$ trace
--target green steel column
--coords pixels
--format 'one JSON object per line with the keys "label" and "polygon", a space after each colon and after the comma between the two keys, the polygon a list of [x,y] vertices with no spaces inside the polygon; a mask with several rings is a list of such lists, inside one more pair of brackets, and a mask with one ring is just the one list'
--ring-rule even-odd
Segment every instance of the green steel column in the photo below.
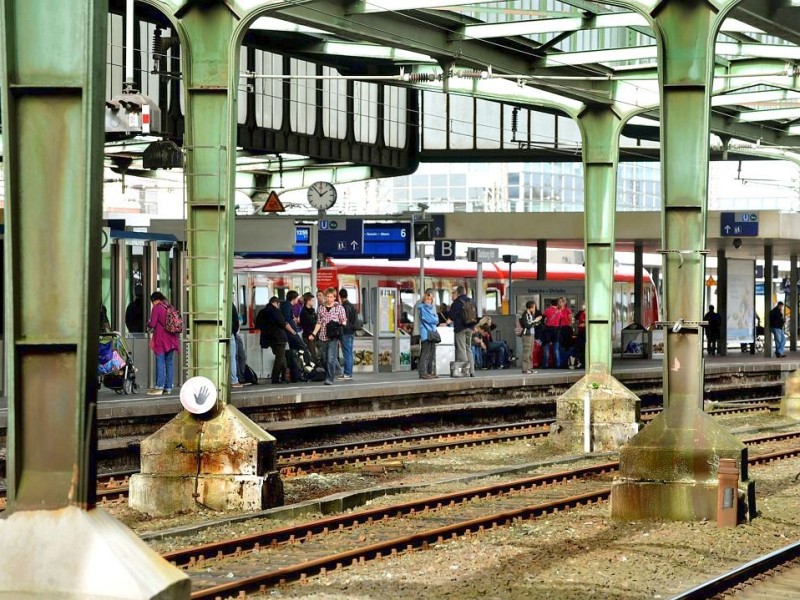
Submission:
{"label": "green steel column", "polygon": [[740,468],[739,499],[751,517],[755,512],[755,489],[747,474],[747,448],[726,429],[702,411],[704,370],[700,323],[703,313],[708,178],[710,94],[716,32],[723,18],[718,7],[698,0],[665,0],[650,12],[659,44],[659,70],[661,94],[662,220],[664,279],[663,293],[665,322],[664,393],[665,410],[620,450],[619,474],[612,486],[612,517],[624,520],[652,519],[697,521],[717,518],[718,468],[720,458],[735,458]]}
{"label": "green steel column", "polygon": [[663,201],[662,222],[662,235],[664,247],[664,316],[667,323],[684,322],[680,329],[669,325],[665,332],[664,385],[665,406],[698,406],[702,401],[703,366],[700,330],[697,324],[702,319],[704,302],[704,253],[706,242],[706,215],[708,184],[710,91],[714,54],[714,21],[718,13],[712,5],[695,0],[671,0],[655,8],[653,18],[661,34],[659,69],[661,88],[661,140]]}
{"label": "green steel column", "polygon": [[610,376],[612,363],[612,347],[613,335],[612,326],[616,191],[619,144],[619,134],[624,120],[611,108],[606,106],[588,106],[578,117],[583,139],[584,193],[585,213],[584,217],[587,329],[586,356],[587,372],[602,373]]}
{"label": "green steel column", "polygon": [[102,195],[103,96],[105,77],[107,2],[75,0],[3,0],[0,18],[0,38],[2,42],[2,112],[6,201],[5,224],[5,341],[9,413],[7,474],[9,511],[63,508],[72,505],[89,509],[95,505],[95,445],[96,366],[100,281],[100,226]]}
{"label": "green steel column", "polygon": [[229,155],[237,150],[228,146],[231,123],[229,80],[230,45],[237,17],[220,1],[207,8],[196,6],[180,17],[190,43],[189,51],[185,52],[186,106],[186,172],[188,195],[187,230],[188,325],[190,336],[189,377],[201,375],[210,379],[219,389],[223,403],[228,401],[230,390],[228,346],[230,326],[231,281],[232,273],[233,196],[230,192]]}

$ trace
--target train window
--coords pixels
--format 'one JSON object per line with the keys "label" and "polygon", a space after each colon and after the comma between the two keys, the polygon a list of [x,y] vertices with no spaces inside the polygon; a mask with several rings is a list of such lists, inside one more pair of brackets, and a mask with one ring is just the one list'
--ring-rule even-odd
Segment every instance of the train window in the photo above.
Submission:
{"label": "train window", "polygon": [[400,323],[413,323],[413,308],[416,301],[414,290],[410,289],[400,289]]}
{"label": "train window", "polygon": [[485,310],[488,313],[497,314],[499,310],[500,302],[500,296],[499,291],[495,288],[490,288],[486,290],[484,302]]}
{"label": "train window", "polygon": [[348,296],[348,301],[354,305],[358,311],[360,308],[360,300],[359,289],[353,285],[343,285],[343,289],[347,290]]}
{"label": "train window", "polygon": [[265,286],[255,286],[253,289],[253,297],[254,313],[256,313],[262,309],[267,304],[269,299],[271,296],[269,287]]}

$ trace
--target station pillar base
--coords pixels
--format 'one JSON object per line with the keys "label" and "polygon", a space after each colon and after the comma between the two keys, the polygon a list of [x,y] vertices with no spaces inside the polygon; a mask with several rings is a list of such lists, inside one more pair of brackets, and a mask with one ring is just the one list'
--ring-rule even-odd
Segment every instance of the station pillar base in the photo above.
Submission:
{"label": "station pillar base", "polygon": [[781,414],[791,419],[800,420],[800,372],[796,371],[787,377],[785,384],[785,394],[781,401]]}
{"label": "station pillar base", "polygon": [[129,503],[132,508],[151,515],[166,515],[181,511],[189,511],[207,508],[218,511],[255,511],[283,504],[283,485],[275,466],[275,438],[263,430],[233,406],[227,405],[212,416],[195,416],[185,410],[141,444],[141,473],[132,476],[130,483]]}
{"label": "station pillar base", "polygon": [[621,450],[619,474],[612,484],[611,501],[612,518],[623,521],[650,520],[673,521],[691,521],[716,520],[717,516],[719,459],[724,458],[734,459],[740,471],[737,499],[737,522],[748,520],[755,515],[755,483],[748,480],[747,448],[726,429],[696,407],[666,408]]}
{"label": "station pillar base", "polygon": [[[610,374],[597,372],[587,374],[556,400],[556,421],[551,428],[550,439],[554,445],[566,451],[578,452],[593,451],[598,452],[617,451],[640,431],[640,399]],[[586,443],[587,427],[590,435],[589,445]],[[588,406],[588,419],[586,412]]]}
{"label": "station pillar base", "polygon": [[190,581],[187,575],[163,559],[132,532],[101,509],[84,510],[77,507],[69,507],[57,510],[27,511],[15,512],[0,522],[0,600],[36,599],[115,600],[188,600],[191,591]]}

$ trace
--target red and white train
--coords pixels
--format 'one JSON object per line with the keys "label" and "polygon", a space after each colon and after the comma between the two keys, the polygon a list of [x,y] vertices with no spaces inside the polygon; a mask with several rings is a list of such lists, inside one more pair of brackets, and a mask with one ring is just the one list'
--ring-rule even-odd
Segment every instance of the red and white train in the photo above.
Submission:
{"label": "red and white train", "polygon": [[[548,265],[546,280],[537,279],[536,263],[515,263],[512,267],[511,288],[509,282],[508,264],[500,262],[482,264],[482,313],[489,315],[506,315],[520,312],[526,301],[532,299],[542,308],[547,306],[551,299],[563,296],[572,310],[579,310],[585,296],[583,266],[567,264]],[[381,288],[397,290],[397,306],[394,317],[400,323],[407,321],[419,296],[421,286],[419,261],[395,261],[371,259],[331,259],[327,265],[318,269],[317,288],[347,289],[349,298],[358,308],[365,323],[373,322],[377,290]],[[238,309],[241,315],[247,315],[247,326],[252,327],[254,316],[271,296],[284,297],[287,291],[294,289],[301,293],[311,290],[311,260],[263,260],[235,258]],[[436,289],[436,304],[450,305],[456,286],[464,286],[472,298],[477,298],[477,263],[464,261],[437,261],[426,259],[423,288]],[[620,345],[621,329],[634,320],[634,271],[632,267],[618,267],[615,271],[613,290],[613,317],[616,348]],[[641,302],[642,325],[647,327],[659,320],[658,294],[650,273],[643,273],[643,292]]]}

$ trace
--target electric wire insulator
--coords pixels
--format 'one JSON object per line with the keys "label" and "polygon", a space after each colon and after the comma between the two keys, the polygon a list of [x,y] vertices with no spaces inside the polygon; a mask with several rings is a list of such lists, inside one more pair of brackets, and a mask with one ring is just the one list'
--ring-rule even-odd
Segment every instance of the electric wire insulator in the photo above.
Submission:
{"label": "electric wire insulator", "polygon": [[518,131],[519,107],[515,107],[512,109],[511,120],[511,130],[515,135]]}
{"label": "electric wire insulator", "polygon": [[432,73],[408,73],[405,80],[413,83],[420,82],[430,82],[435,81],[436,75]]}

